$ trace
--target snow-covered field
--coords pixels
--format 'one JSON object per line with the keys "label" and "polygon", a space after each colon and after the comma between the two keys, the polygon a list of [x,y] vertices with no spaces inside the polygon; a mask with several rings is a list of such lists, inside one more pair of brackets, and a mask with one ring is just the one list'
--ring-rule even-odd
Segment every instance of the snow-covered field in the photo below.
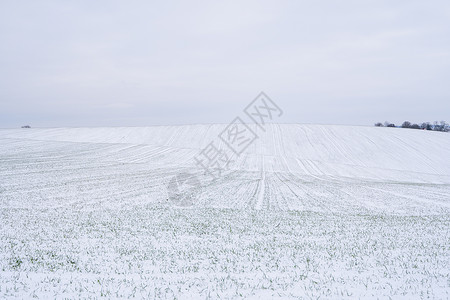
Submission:
{"label": "snow-covered field", "polygon": [[[259,137],[240,157],[235,157],[228,170],[214,181],[194,164],[193,158],[212,141],[216,141],[221,149],[227,149],[217,138],[226,125],[211,125],[99,128],[0,129],[0,298],[128,297],[175,298],[296,297],[309,299],[364,298],[450,298],[450,134],[406,129],[347,126],[303,125],[267,125],[264,132],[252,126]],[[167,185],[180,172],[193,172],[202,183],[192,207],[176,207],[169,199]]]}

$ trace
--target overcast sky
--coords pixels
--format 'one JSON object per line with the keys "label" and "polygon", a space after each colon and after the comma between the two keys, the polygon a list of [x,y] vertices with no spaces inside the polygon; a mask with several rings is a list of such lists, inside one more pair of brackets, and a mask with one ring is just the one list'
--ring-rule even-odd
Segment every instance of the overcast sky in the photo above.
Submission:
{"label": "overcast sky", "polygon": [[82,126],[142,126],[160,124],[227,123],[239,115],[243,116],[242,109],[261,91],[266,92],[284,111],[280,123],[310,123],[372,125],[375,121],[410,122],[442,120],[450,121],[450,1],[183,1],[32,1],[1,0],[0,5],[0,127],[17,127],[27,124],[35,127]]}

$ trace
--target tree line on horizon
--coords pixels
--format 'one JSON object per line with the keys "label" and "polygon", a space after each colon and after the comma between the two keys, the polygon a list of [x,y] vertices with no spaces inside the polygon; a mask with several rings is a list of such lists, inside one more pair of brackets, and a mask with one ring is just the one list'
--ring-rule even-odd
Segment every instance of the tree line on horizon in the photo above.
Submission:
{"label": "tree line on horizon", "polygon": [[407,121],[403,122],[401,126],[397,126],[393,123],[387,121],[383,123],[380,122],[373,124],[377,127],[388,127],[405,128],[418,129],[436,131],[447,132],[450,130],[450,126],[447,122],[443,121],[438,122],[436,121],[431,124],[431,122],[424,122],[420,124],[421,125],[414,123],[413,125],[411,122]]}

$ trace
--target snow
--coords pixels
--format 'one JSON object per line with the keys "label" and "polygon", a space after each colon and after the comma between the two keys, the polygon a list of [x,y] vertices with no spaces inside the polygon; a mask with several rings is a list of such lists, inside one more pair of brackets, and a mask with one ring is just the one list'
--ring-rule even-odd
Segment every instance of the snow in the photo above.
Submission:
{"label": "snow", "polygon": [[[258,138],[240,157],[234,157],[229,169],[214,181],[194,163],[194,157],[213,140],[223,149],[227,148],[217,137],[227,124],[206,125],[99,128],[0,129],[0,298],[92,297],[215,298],[303,297],[308,298],[449,298],[450,259],[449,246],[450,178],[450,134],[409,129],[328,125],[268,124],[264,131],[253,125]],[[193,172],[202,183],[193,206],[186,208],[173,206],[168,199],[167,185],[172,178],[182,172]]]}

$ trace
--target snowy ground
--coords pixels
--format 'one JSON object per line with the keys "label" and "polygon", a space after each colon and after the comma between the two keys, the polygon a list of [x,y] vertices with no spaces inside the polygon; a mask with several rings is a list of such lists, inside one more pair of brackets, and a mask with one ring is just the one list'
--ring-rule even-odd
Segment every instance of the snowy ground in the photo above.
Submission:
{"label": "snowy ground", "polygon": [[[86,297],[219,298],[249,297],[350,298],[450,298],[450,160],[450,134],[406,129],[345,126],[297,125],[269,125],[265,133],[253,127],[259,137],[244,154],[236,158],[230,170],[214,181],[193,165],[193,157],[210,142],[215,140],[225,125],[193,125],[185,126],[134,128],[73,128],[0,130],[0,298],[33,297],[45,298]],[[184,171],[194,172],[203,185],[191,208],[175,208],[168,199],[167,186],[172,177]]]}

